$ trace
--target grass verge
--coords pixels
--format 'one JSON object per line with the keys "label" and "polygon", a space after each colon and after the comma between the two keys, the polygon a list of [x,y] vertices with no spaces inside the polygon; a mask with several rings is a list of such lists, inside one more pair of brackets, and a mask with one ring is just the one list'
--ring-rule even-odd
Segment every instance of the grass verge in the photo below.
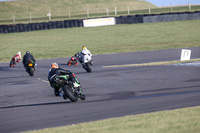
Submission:
{"label": "grass verge", "polygon": [[0,35],[0,62],[10,61],[11,57],[19,51],[21,51],[23,55],[26,51],[30,51],[34,55],[36,59],[52,58],[63,57],[67,57],[71,56],[80,51],[82,46],[85,46],[89,48],[93,54],[120,53],[125,52],[146,51],[151,50],[172,49],[177,48],[196,47],[200,47],[200,24],[199,26],[200,20],[192,20],[188,21],[180,21],[157,23],[139,24],[107,26],[103,27],[85,28],[75,28],[59,29],[42,31],[28,32],[17,33],[3,34]]}
{"label": "grass verge", "polygon": [[15,14],[16,19],[20,19],[29,18],[31,12],[33,18],[48,17],[46,16],[48,12],[51,12],[52,16],[52,17],[59,16],[65,16],[65,18],[68,18],[69,10],[71,15],[71,16],[85,14],[83,17],[87,17],[87,9],[91,15],[91,13],[104,13],[106,16],[106,8],[108,8],[110,12],[114,12],[114,7],[117,7],[118,12],[119,11],[127,11],[127,6],[130,6],[130,10],[147,9],[150,5],[152,9],[153,8],[157,7],[147,1],[129,0],[61,0],[57,1],[53,0],[21,0],[17,1],[8,1],[0,2],[0,16],[1,16],[0,20],[5,20],[12,19],[13,14]]}
{"label": "grass verge", "polygon": [[[191,7],[186,6],[170,7],[159,8],[152,4],[146,1],[136,0],[80,0],[60,0],[56,2],[53,0],[42,0],[44,1],[38,0],[22,0],[18,1],[8,1],[0,2],[0,24],[14,24],[21,23],[44,22],[48,22],[49,20],[47,16],[47,13],[51,12],[52,16],[51,17],[51,21],[63,20],[74,19],[88,18],[108,16],[115,16],[141,14],[149,14],[149,6],[151,9],[151,13],[156,14],[160,13],[177,12],[191,12],[200,10],[200,5],[191,5]],[[114,13],[116,8],[117,13],[118,14]],[[88,15],[89,12],[89,17]]]}
{"label": "grass verge", "polygon": [[80,132],[88,133],[134,133],[167,133],[199,133],[200,129],[200,117],[199,113],[200,109],[200,106],[196,107],[190,107],[186,108],[167,111],[154,112],[152,113],[136,115],[129,116],[109,119],[97,121],[68,126],[63,127],[51,128],[35,131],[25,132],[28,133],[82,133]]}

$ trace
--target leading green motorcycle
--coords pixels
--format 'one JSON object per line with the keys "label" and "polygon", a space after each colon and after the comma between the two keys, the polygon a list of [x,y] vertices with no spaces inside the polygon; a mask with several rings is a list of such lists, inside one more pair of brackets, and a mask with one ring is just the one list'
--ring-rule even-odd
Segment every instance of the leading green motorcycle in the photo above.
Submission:
{"label": "leading green motorcycle", "polygon": [[[80,84],[80,83],[76,78],[75,79],[76,83],[80,86],[78,87],[73,87],[73,83],[69,80],[69,75],[65,75],[57,76],[57,75],[53,77],[54,82],[53,85],[58,88],[59,88],[60,96],[63,96],[64,100],[65,99],[69,98],[72,102],[77,102],[79,97],[81,100],[85,100],[86,98],[82,91]],[[75,74],[74,76],[75,77]]]}

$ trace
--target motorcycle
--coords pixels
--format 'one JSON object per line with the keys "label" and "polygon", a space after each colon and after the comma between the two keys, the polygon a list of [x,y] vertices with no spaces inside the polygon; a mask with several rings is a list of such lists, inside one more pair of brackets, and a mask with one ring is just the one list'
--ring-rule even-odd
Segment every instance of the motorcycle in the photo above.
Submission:
{"label": "motorcycle", "polygon": [[92,68],[93,64],[92,56],[90,54],[86,54],[82,55],[79,53],[77,54],[74,55],[76,56],[72,56],[68,62],[67,64],[70,65],[78,65],[78,60],[82,65],[83,69],[85,69],[88,73],[92,72]]}
{"label": "motorcycle", "polygon": [[19,60],[15,57],[13,57],[10,62],[9,66],[11,67],[15,67],[18,62],[19,64]]}
{"label": "motorcycle", "polygon": [[80,86],[78,87],[73,87],[73,83],[69,80],[69,75],[56,76],[52,77],[54,82],[54,86],[59,88],[60,96],[63,96],[64,100],[65,99],[69,98],[72,102],[77,102],[79,97],[81,100],[85,100],[86,98],[82,91],[80,84],[80,83],[76,78],[74,74],[73,75],[75,78],[76,83]]}
{"label": "motorcycle", "polygon": [[78,58],[72,56],[68,62],[68,63],[66,64],[70,66],[71,65],[78,65]]}
{"label": "motorcycle", "polygon": [[92,70],[93,61],[92,60],[92,56],[88,54],[85,54],[82,59],[82,63],[83,61],[82,65],[84,69],[88,72],[91,72]]}
{"label": "motorcycle", "polygon": [[26,64],[25,68],[27,73],[29,73],[30,76],[34,76],[35,66],[35,65],[34,61],[30,60],[26,63]]}

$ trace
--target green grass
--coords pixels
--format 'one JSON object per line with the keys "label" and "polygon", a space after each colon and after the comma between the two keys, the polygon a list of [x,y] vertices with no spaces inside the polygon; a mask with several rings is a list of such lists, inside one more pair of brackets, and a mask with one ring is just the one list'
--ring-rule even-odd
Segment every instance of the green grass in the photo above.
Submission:
{"label": "green grass", "polygon": [[123,117],[119,118],[115,118],[97,121],[68,126],[63,127],[51,128],[35,131],[31,131],[26,133],[82,133],[80,132],[88,133],[140,133],[199,133],[200,129],[200,116],[199,114],[200,108],[199,106],[197,107],[192,107],[186,108],[167,111],[154,112],[152,113],[136,115]]}
{"label": "green grass", "polygon": [[82,46],[86,46],[90,49],[93,54],[120,53],[125,52],[145,51],[154,50],[169,49],[191,47],[200,47],[200,20],[192,20],[190,21],[178,21],[170,22],[141,24],[121,25],[110,26],[89,28],[76,28],[58,29],[42,31],[28,32],[17,33],[3,34],[0,35],[0,62],[9,61],[14,54],[20,51],[24,54],[27,50],[34,54],[37,59],[48,58],[67,57],[71,56],[76,53],[80,51]]}
{"label": "green grass", "polygon": [[[160,13],[173,12],[197,11],[199,11],[200,9],[200,5],[192,5],[190,10],[188,6],[184,6],[172,7],[174,8],[169,7],[159,8],[152,4],[146,1],[132,0],[60,0],[55,2],[55,0],[21,0],[19,1],[10,1],[0,2],[0,23],[3,24],[13,24],[13,15],[15,15],[15,24],[18,23],[42,22],[47,22],[49,21],[47,15],[48,12],[51,12],[52,16],[51,17],[51,21],[63,20],[74,19],[84,19],[88,17],[87,15],[87,11],[88,9],[90,15],[89,16],[90,18],[107,16],[107,12],[106,9],[108,9],[109,13],[108,17],[109,16],[115,16],[127,15],[128,13],[128,6],[130,11],[130,15],[141,14],[149,14],[149,5],[151,8],[151,13],[156,14]],[[117,15],[115,13],[115,6],[117,9]],[[70,12],[70,18],[69,15],[69,10]],[[30,15],[31,17],[31,22],[30,19]]]}
{"label": "green grass", "polygon": [[46,17],[47,19],[47,13],[50,11],[52,15],[52,19],[53,18],[57,16],[63,16],[62,19],[67,19],[68,17],[68,13],[70,10],[71,16],[71,17],[79,15],[81,17],[87,18],[87,9],[88,9],[90,13],[103,13],[103,11],[105,16],[106,12],[106,8],[108,8],[110,12],[114,12],[114,7],[117,7],[118,11],[122,11],[127,10],[127,6],[130,6],[130,9],[135,10],[142,9],[146,9],[150,4],[153,8],[157,7],[150,3],[145,1],[131,0],[61,0],[57,1],[53,0],[22,0],[18,1],[12,1],[0,2],[0,20],[12,20],[13,18],[13,14],[15,14],[15,18],[18,19],[28,19],[29,22],[29,18],[31,12],[32,14],[32,19],[36,18],[40,18],[43,20],[45,20],[40,17]]}

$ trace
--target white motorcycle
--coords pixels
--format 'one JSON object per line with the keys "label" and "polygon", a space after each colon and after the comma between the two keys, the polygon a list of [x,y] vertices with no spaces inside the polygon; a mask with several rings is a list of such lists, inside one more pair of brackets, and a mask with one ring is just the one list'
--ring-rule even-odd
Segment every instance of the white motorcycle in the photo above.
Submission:
{"label": "white motorcycle", "polygon": [[92,70],[93,61],[92,60],[92,54],[84,54],[82,57],[82,63],[81,63],[83,67],[87,72],[91,72]]}
{"label": "white motorcycle", "polygon": [[67,64],[70,65],[78,65],[78,60],[82,65],[83,69],[85,69],[88,73],[92,72],[92,68],[93,64],[92,55],[90,52],[84,51],[86,52],[82,51],[82,53],[78,53],[71,57]]}

